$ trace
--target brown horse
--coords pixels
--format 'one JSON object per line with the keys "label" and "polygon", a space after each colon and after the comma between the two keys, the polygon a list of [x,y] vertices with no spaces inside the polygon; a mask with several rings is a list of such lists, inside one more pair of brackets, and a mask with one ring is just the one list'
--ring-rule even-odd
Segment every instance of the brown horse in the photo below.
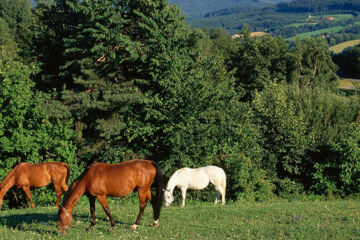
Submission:
{"label": "brown horse", "polygon": [[[85,194],[88,197],[90,205],[90,211],[92,218],[91,224],[89,228],[91,230],[96,223],[95,214],[95,198],[97,198],[103,208],[111,223],[110,231],[114,228],[115,222],[110,212],[106,197],[108,196],[115,197],[119,197],[127,195],[135,189],[137,190],[140,202],[140,210],[136,222],[131,228],[133,231],[139,225],[148,199],[151,202],[154,214],[154,226],[159,227],[158,223],[163,195],[163,176],[161,171],[153,161],[135,159],[130,161],[115,164],[95,163],[88,167],[70,186],[64,197],[63,202],[58,211],[58,233],[66,233],[73,219],[72,214],[73,209],[81,196]],[[153,184],[156,188],[156,195],[152,196],[150,188]]]}
{"label": "brown horse", "polygon": [[31,207],[34,207],[30,191],[30,187],[43,187],[48,185],[52,181],[57,195],[56,206],[57,208],[59,205],[59,200],[62,193],[62,189],[67,192],[68,188],[67,183],[69,175],[70,170],[68,164],[59,162],[49,162],[43,163],[33,164],[22,162],[17,165],[7,174],[3,180],[0,185],[0,209],[3,202],[3,198],[6,193],[11,187],[15,186],[22,189],[30,201]]}

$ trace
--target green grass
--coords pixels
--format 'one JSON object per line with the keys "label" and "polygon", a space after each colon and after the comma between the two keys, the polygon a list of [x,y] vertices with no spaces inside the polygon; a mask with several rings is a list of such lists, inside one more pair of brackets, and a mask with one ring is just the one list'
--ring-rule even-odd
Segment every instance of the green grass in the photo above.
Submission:
{"label": "green grass", "polygon": [[74,210],[74,221],[66,236],[58,236],[56,231],[57,211],[54,207],[39,207],[32,209],[10,210],[0,212],[0,239],[7,239],[135,239],[269,239],[360,239],[360,205],[358,200],[335,200],[333,201],[296,201],[290,202],[282,201],[258,203],[246,202],[230,203],[224,206],[215,206],[211,203],[194,203],[188,202],[186,207],[173,206],[162,209],[159,228],[152,227],[152,210],[149,204],[144,214],[141,225],[134,232],[129,229],[135,220],[138,212],[138,205],[132,203],[122,204],[110,200],[110,208],[116,222],[115,228],[112,232],[108,230],[110,226],[102,209],[97,202],[96,208],[97,224],[92,232],[85,231],[90,223],[88,204],[78,204]]}
{"label": "green grass", "polygon": [[299,34],[298,34],[294,37],[292,37],[285,40],[295,40],[296,38],[300,38],[300,39],[312,36],[314,36],[326,33],[332,33],[338,32],[344,28],[344,26],[335,26],[333,27],[322,29],[315,31],[307,32]]}
{"label": "green grass", "polygon": [[356,45],[360,44],[360,39],[356,40],[353,40],[344,42],[333,46],[328,49],[330,50],[336,54],[340,53],[345,49],[348,47],[352,47]]}
{"label": "green grass", "polygon": [[360,79],[343,78],[340,80],[339,81],[339,88],[344,89],[356,90],[356,88],[359,88],[360,84]]}

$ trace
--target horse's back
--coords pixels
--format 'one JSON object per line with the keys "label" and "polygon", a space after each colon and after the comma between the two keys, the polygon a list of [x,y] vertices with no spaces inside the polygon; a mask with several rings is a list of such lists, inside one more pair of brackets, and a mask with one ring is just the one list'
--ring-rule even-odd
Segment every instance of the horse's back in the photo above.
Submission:
{"label": "horse's back", "polygon": [[225,177],[226,176],[224,170],[222,168],[215,166],[205,166],[207,167],[203,167],[205,172],[206,172],[209,177],[209,178],[214,179],[221,179]]}
{"label": "horse's back", "polygon": [[98,163],[91,165],[86,176],[87,180],[87,190],[93,195],[101,195],[103,192],[110,196],[122,196],[126,195],[132,191],[137,187],[139,188],[146,187],[150,187],[155,177],[156,172],[155,168],[152,164],[152,161],[146,160],[133,160],[114,164],[102,163]]}
{"label": "horse's back", "polygon": [[46,165],[41,163],[37,164],[34,164],[22,162],[17,165],[14,169],[15,173],[16,185],[19,187],[23,186],[40,187],[46,186],[51,181],[51,177],[47,169]]}

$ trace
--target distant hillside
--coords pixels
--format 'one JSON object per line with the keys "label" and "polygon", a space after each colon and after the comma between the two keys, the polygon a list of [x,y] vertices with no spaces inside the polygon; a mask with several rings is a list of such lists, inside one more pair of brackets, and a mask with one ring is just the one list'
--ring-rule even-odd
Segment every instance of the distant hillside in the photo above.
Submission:
{"label": "distant hillside", "polygon": [[238,8],[259,7],[263,7],[275,4],[282,2],[287,2],[291,0],[169,0],[170,4],[175,3],[182,9],[183,13],[187,15],[188,20],[194,19],[202,17],[207,13],[222,9],[233,8]]}
{"label": "distant hillside", "polygon": [[[240,7],[226,8],[207,13],[201,19],[193,19],[189,22],[193,27],[208,28],[223,28],[232,33],[238,32],[243,28],[244,24],[248,25],[251,31],[263,31],[286,38],[290,38],[302,33],[311,32],[315,33],[319,30],[323,29],[325,33],[335,32],[346,27],[350,27],[360,20],[360,0],[293,0],[293,1],[283,2],[265,7],[250,8]],[[318,16],[309,19],[309,16]],[[342,17],[340,16],[346,16],[346,19]]]}
{"label": "distant hillside", "polygon": [[277,5],[277,11],[284,12],[307,12],[320,13],[324,13],[335,10],[360,11],[360,1],[358,0],[293,0],[293,1],[286,3],[281,3]]}

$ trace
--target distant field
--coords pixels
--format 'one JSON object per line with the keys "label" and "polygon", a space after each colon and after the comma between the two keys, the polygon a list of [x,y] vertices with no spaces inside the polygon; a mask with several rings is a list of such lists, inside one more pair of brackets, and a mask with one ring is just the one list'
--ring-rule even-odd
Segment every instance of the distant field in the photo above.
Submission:
{"label": "distant field", "polygon": [[313,16],[310,18],[308,17],[300,22],[287,25],[284,27],[289,27],[294,26],[294,27],[306,25],[313,25],[318,23],[323,19],[329,17],[333,17],[333,21],[341,21],[350,19],[354,17],[353,15],[349,14],[335,14],[333,15],[317,15]]}
{"label": "distant field", "polygon": [[306,37],[318,35],[326,33],[339,32],[342,28],[343,30],[344,26],[337,26],[333,27],[322,29],[315,31],[307,32],[299,34],[298,34],[294,37],[292,37],[285,40],[293,40],[298,37],[298,38],[303,39],[301,38],[306,38]]}
{"label": "distant field", "polygon": [[328,49],[330,50],[336,54],[341,53],[345,48],[354,46],[358,44],[360,44],[360,39],[356,40],[353,40],[341,43],[333,46]]}
{"label": "distant field", "polygon": [[114,202],[108,203],[116,223],[114,231],[109,232],[110,225],[103,210],[97,202],[96,207],[97,223],[92,231],[88,232],[86,228],[90,225],[89,208],[88,204],[78,204],[74,210],[74,221],[66,236],[58,236],[56,231],[57,209],[53,207],[37,207],[33,209],[9,210],[0,212],[0,239],[7,239],[117,239],[184,239],[188,240],[249,239],[327,239],[331,240],[354,239],[359,239],[360,233],[360,205],[358,200],[338,200],[334,201],[296,201],[290,202],[282,201],[258,203],[254,202],[244,202],[230,203],[224,206],[215,206],[211,203],[190,203],[184,208],[173,206],[162,209],[159,228],[152,227],[152,212],[150,203],[146,209],[140,226],[134,232],[129,229],[135,220],[138,212],[138,204],[121,204]]}
{"label": "distant field", "polygon": [[348,78],[344,78],[340,80],[339,81],[339,88],[344,89],[354,89],[355,91],[356,87],[359,87],[360,85],[360,79],[352,79]]}
{"label": "distant field", "polygon": [[333,21],[339,21],[346,20],[350,19],[354,17],[352,14],[328,14],[326,15],[314,15],[310,18],[306,18],[304,21],[319,21],[323,18],[331,17],[335,20]]}
{"label": "distant field", "polygon": [[252,37],[261,37],[266,35],[269,33],[263,32],[251,32],[250,35]]}

